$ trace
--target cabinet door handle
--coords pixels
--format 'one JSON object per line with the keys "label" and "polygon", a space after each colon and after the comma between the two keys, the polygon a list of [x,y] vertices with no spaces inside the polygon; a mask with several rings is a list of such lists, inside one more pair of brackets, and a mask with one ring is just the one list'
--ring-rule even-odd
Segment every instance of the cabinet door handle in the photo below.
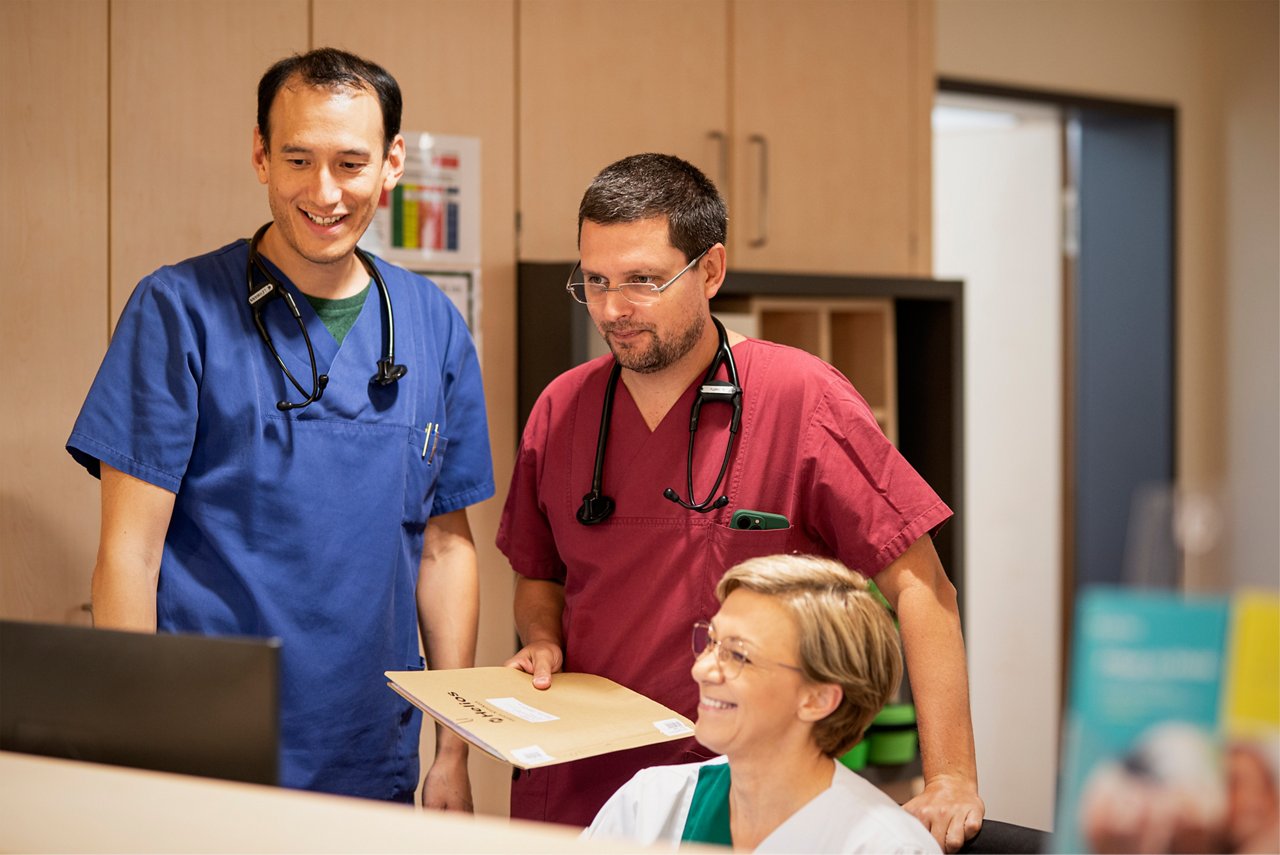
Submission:
{"label": "cabinet door handle", "polygon": [[749,246],[755,248],[762,247],[767,243],[768,235],[768,194],[769,190],[768,169],[768,144],[766,138],[759,134],[753,134],[748,137],[748,144],[757,146],[759,151],[758,164],[759,187],[757,217],[757,229],[756,236],[749,241]]}
{"label": "cabinet door handle", "polygon": [[714,143],[718,151],[717,178],[718,187],[722,195],[728,192],[728,139],[726,133],[719,131],[710,131],[707,138]]}

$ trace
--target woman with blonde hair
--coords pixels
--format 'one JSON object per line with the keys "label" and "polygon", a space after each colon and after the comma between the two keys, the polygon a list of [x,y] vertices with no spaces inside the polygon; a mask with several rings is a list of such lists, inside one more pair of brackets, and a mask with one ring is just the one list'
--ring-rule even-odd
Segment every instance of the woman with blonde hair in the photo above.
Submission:
{"label": "woman with blonde hair", "polygon": [[701,688],[695,738],[721,757],[703,763],[647,768],[612,795],[583,835],[622,837],[649,843],[688,841],[732,845],[735,850],[766,852],[939,852],[938,844],[922,824],[875,787],[834,760],[858,741],[880,708],[896,694],[902,671],[898,636],[886,608],[870,593],[866,579],[835,561],[812,556],[782,555],[751,559],[728,570],[716,588],[720,609],[712,619],[693,624],[693,678]]}

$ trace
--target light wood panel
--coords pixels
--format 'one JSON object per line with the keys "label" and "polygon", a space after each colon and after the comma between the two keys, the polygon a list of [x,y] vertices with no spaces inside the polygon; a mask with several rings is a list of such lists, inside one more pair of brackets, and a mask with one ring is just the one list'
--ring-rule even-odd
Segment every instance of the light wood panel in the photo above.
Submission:
{"label": "light wood panel", "polygon": [[271,218],[263,191],[250,166],[258,78],[274,61],[307,48],[309,9],[307,0],[218,0],[214,2],[171,2],[167,0],[113,0],[111,7],[111,310],[113,324],[139,279],[160,266],[215,249],[240,237],[248,237],[257,226]]}
{"label": "light wood panel", "polygon": [[[346,0],[314,0],[314,46],[334,46],[355,52],[383,65],[400,83],[404,100],[403,130],[475,136],[481,140],[482,249],[480,345],[498,495],[469,511],[481,567],[481,609],[477,664],[499,665],[514,652],[515,632],[512,617],[514,576],[495,544],[498,521],[511,475],[516,445],[515,330],[515,46],[516,8],[513,0],[369,0],[355,16]],[[507,815],[510,768],[473,750],[470,764],[476,808],[480,813]],[[428,731],[423,741],[424,764],[430,758],[434,744]]]}
{"label": "light wood panel", "polygon": [[[927,45],[930,16],[920,12],[927,2],[864,0],[734,0],[733,9],[733,95],[736,227],[733,237],[733,263],[749,269],[882,274],[928,273],[919,254],[927,244],[927,197],[918,183],[928,179],[927,146],[920,145],[917,133],[929,129],[917,87],[924,67],[917,42]],[[760,139],[768,149],[765,166]]]}
{"label": "light wood panel", "polygon": [[522,0],[520,8],[520,257],[525,260],[557,261],[576,257],[576,212],[585,187],[599,170],[623,156],[650,151],[674,154],[689,160],[723,185],[721,146],[708,135],[728,132],[726,10],[725,0],[645,0]]}
{"label": "light wood panel", "polygon": [[0,400],[5,401],[0,426],[0,586],[0,617],[57,622],[88,622],[78,606],[87,601],[98,530],[98,485],[66,453],[63,446],[97,368],[106,339],[107,193],[107,0],[8,0],[0,5],[0,78],[0,121],[6,129],[10,151],[0,164],[0,195],[6,214],[0,245],[6,268],[0,287]]}
{"label": "light wood panel", "polygon": [[908,84],[911,114],[911,145],[913,160],[911,171],[912,210],[909,216],[912,232],[910,251],[910,274],[922,277],[933,277],[933,138],[932,115],[937,87],[936,59],[936,13],[934,0],[912,0],[911,7],[912,21],[908,49],[912,54],[911,78]]}
{"label": "light wood panel", "polygon": [[[464,814],[419,810],[371,800],[0,751],[0,828],[4,829],[4,850],[17,852],[244,853],[283,852],[330,853],[512,853],[558,855],[578,853],[639,853],[647,850],[634,842],[579,838],[576,829],[542,823],[475,818]],[[715,854],[720,849],[696,845],[685,851]]]}

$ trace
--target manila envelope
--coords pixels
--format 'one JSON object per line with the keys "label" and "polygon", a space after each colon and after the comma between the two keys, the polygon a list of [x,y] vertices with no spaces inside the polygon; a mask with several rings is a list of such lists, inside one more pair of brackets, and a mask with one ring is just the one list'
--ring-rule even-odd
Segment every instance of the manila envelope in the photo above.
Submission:
{"label": "manila envelope", "polygon": [[472,744],[518,768],[531,769],[685,737],[693,734],[693,722],[659,703],[603,677],[582,673],[553,673],[551,687],[545,691],[533,688],[531,675],[509,667],[482,667],[468,669],[384,672],[390,688]]}

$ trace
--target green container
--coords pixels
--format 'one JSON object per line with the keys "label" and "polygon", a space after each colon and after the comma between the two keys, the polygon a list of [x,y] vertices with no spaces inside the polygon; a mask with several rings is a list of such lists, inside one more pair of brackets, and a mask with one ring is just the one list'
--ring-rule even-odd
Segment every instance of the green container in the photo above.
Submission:
{"label": "green container", "polygon": [[866,762],[872,765],[899,765],[908,763],[915,759],[918,749],[918,737],[914,705],[907,704],[889,704],[874,719],[863,742],[868,745]]}
{"label": "green container", "polygon": [[857,743],[847,752],[838,758],[840,762],[848,768],[854,771],[858,771],[866,767],[869,744],[866,737]]}

